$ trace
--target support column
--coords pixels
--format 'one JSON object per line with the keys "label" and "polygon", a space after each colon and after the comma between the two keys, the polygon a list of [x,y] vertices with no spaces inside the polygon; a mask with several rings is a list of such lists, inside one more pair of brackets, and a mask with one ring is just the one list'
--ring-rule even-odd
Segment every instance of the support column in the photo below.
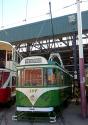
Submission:
{"label": "support column", "polygon": [[85,76],[84,61],[83,50],[82,35],[82,21],[81,17],[80,4],[80,0],[76,0],[77,2],[77,16],[78,30],[78,34],[79,48],[79,63],[80,77],[80,87],[81,101],[81,106],[82,116],[85,118],[87,115],[87,106],[86,97],[85,82]]}
{"label": "support column", "polygon": [[75,99],[75,103],[78,104],[79,102],[79,89],[78,76],[78,72],[77,59],[77,54],[76,41],[76,33],[74,33],[73,36],[72,46],[73,50],[73,56],[74,70],[74,84],[73,91],[73,95]]}

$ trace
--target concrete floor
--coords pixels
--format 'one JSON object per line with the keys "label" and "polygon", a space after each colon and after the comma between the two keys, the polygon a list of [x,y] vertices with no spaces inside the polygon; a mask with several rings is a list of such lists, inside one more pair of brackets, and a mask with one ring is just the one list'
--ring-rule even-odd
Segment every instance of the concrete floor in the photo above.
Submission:
{"label": "concrete floor", "polygon": [[40,122],[36,121],[38,122],[33,121],[35,122],[30,122],[29,120],[25,121],[26,120],[14,121],[13,122],[12,117],[15,113],[15,105],[8,109],[5,109],[1,111],[0,112],[0,125],[88,125],[88,117],[84,119],[81,114],[81,110],[80,105],[75,105],[74,103],[70,103],[72,104],[69,104],[69,106],[63,110],[63,115],[62,113],[63,117],[61,118],[57,118],[57,121],[54,123],[50,123],[49,120],[45,120],[44,122],[44,120]]}

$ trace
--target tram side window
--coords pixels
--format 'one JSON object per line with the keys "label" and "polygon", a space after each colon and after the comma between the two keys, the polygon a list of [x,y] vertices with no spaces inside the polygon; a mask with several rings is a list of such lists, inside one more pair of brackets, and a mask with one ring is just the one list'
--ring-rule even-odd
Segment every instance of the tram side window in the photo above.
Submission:
{"label": "tram side window", "polygon": [[69,75],[65,73],[64,74],[64,80],[66,85],[68,85],[70,80]]}
{"label": "tram side window", "polygon": [[48,80],[47,75],[47,69],[45,67],[43,70],[43,77],[44,85],[47,85],[47,78]]}
{"label": "tram side window", "polygon": [[60,70],[58,69],[56,69],[56,82],[57,84],[61,84],[61,79]]}
{"label": "tram side window", "polygon": [[12,86],[15,86],[16,84],[16,76],[13,76],[12,79]]}
{"label": "tram side window", "polygon": [[58,69],[56,69],[52,68],[54,69],[50,68],[48,69],[47,70],[47,79],[48,85],[54,85],[58,84],[60,79],[60,75]]}
{"label": "tram side window", "polygon": [[12,53],[13,52],[9,51],[7,53],[7,61],[12,61]]}
{"label": "tram side window", "polygon": [[60,72],[61,80],[61,84],[64,85],[64,80],[65,82],[64,76],[64,72],[62,71]]}

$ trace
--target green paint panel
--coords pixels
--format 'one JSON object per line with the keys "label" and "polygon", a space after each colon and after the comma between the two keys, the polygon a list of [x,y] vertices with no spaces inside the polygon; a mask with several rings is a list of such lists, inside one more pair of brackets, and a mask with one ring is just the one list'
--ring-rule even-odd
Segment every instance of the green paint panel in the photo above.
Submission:
{"label": "green paint panel", "polygon": [[39,106],[44,107],[52,106],[56,106],[60,105],[60,100],[59,96],[60,98],[59,94],[59,90],[54,90],[47,92],[42,95],[37,101],[34,106],[41,107]]}
{"label": "green paint panel", "polygon": [[31,102],[30,101],[27,97],[27,96],[22,93],[23,92],[16,91],[16,105],[19,106],[32,106]]}
{"label": "green paint panel", "polygon": [[[65,88],[67,89],[56,90],[52,90],[45,93],[41,95],[35,103],[34,106],[37,107],[48,107],[52,106],[57,107],[55,106],[60,106],[61,103],[68,97],[71,92],[71,88]],[[16,96],[16,105],[19,106],[30,106],[28,107],[33,106],[30,101],[27,97],[26,95],[25,95],[21,92],[17,91]]]}

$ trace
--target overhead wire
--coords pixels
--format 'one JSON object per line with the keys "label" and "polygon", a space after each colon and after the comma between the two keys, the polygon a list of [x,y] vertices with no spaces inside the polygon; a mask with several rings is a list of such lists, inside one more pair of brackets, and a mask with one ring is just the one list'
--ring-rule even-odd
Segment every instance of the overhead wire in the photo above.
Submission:
{"label": "overhead wire", "polygon": [[28,4],[28,0],[26,2],[26,8],[25,19],[24,21],[28,20],[27,19],[27,14]]}
{"label": "overhead wire", "polygon": [[2,18],[1,27],[3,27],[3,0],[2,1]]}

